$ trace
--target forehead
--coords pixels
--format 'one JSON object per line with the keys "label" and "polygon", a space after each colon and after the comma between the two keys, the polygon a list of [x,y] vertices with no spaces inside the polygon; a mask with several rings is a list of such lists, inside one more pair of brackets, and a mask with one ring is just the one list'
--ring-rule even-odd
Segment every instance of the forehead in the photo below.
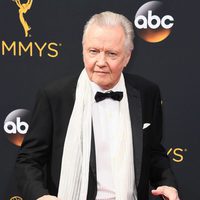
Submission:
{"label": "forehead", "polygon": [[84,46],[88,47],[103,48],[109,48],[120,49],[124,47],[125,39],[125,34],[123,29],[120,25],[116,26],[106,26],[90,25],[92,26],[88,27],[87,33],[86,33],[84,41]]}

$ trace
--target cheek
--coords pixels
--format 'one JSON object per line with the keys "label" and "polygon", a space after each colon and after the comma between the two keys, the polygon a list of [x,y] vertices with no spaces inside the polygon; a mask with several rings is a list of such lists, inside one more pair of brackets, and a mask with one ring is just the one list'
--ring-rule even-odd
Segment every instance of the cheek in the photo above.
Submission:
{"label": "cheek", "polygon": [[89,71],[91,71],[93,67],[93,63],[91,59],[90,59],[86,56],[84,56],[84,64],[85,68]]}
{"label": "cheek", "polygon": [[90,80],[93,75],[93,73],[95,65],[95,61],[93,59],[86,57],[84,57],[84,65],[87,73],[90,78]]}
{"label": "cheek", "polygon": [[111,70],[113,75],[118,75],[123,71],[124,67],[123,62],[119,62],[117,63],[116,63],[110,66]]}

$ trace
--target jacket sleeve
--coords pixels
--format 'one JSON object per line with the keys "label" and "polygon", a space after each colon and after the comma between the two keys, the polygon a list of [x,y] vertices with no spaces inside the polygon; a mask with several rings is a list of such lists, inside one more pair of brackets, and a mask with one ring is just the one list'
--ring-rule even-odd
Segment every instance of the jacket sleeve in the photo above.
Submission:
{"label": "jacket sleeve", "polygon": [[151,160],[150,177],[151,185],[155,187],[161,186],[164,185],[171,186],[177,188],[177,184],[173,173],[170,166],[170,161],[164,148],[161,143],[162,137],[162,115],[161,100],[159,88],[157,87],[155,94],[154,101],[153,118],[152,127],[152,131],[151,152]]}
{"label": "jacket sleeve", "polygon": [[38,92],[36,103],[33,110],[32,117],[28,133],[27,133],[19,152],[16,162],[16,174],[18,186],[25,200],[35,200],[40,197],[48,193],[46,186],[45,175],[44,170],[45,166],[48,161],[49,157],[48,157],[50,149],[52,133],[52,116],[50,106],[47,95],[46,95],[45,91]]}

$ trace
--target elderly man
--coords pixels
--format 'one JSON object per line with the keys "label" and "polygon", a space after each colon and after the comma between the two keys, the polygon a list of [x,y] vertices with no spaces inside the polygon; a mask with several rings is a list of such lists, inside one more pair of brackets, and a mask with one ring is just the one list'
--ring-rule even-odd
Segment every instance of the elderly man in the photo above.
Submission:
{"label": "elderly man", "polygon": [[175,200],[179,199],[173,174],[170,169],[169,161],[161,144],[162,130],[161,101],[158,86],[140,77],[134,75],[122,74],[123,69],[129,62],[133,48],[133,28],[131,22],[122,15],[110,12],[103,12],[93,16],[87,23],[85,27],[82,41],[83,47],[83,59],[85,67],[78,78],[67,78],[57,82],[40,91],[34,110],[29,132],[23,144],[18,157],[16,166],[19,185],[26,200],[54,200],[58,199],[67,200],[147,200],[149,195],[149,182],[156,189],[151,191],[153,195],[160,196],[168,200]]}

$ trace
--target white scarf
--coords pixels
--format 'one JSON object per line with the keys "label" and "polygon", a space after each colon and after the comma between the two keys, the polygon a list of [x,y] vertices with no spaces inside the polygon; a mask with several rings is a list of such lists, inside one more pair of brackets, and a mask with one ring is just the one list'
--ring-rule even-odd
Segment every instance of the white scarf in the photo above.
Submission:
{"label": "white scarf", "polygon": [[[74,106],[69,123],[66,137],[64,145],[61,169],[60,179],[58,193],[58,197],[62,200],[86,200],[87,196],[89,176],[89,163],[90,159],[91,137],[91,119],[92,97],[93,97],[91,89],[90,81],[85,70],[85,68],[80,75],[78,81],[76,91],[76,97]],[[120,119],[119,132],[115,134],[118,138],[115,151],[116,151],[115,156],[112,161],[112,165],[114,173],[114,179],[116,196],[116,200],[136,200],[136,191],[134,181],[135,183],[135,177],[134,173],[133,160],[132,135],[127,95],[124,80],[123,73],[122,78],[124,89],[123,88],[124,93],[123,98],[120,102]]]}

